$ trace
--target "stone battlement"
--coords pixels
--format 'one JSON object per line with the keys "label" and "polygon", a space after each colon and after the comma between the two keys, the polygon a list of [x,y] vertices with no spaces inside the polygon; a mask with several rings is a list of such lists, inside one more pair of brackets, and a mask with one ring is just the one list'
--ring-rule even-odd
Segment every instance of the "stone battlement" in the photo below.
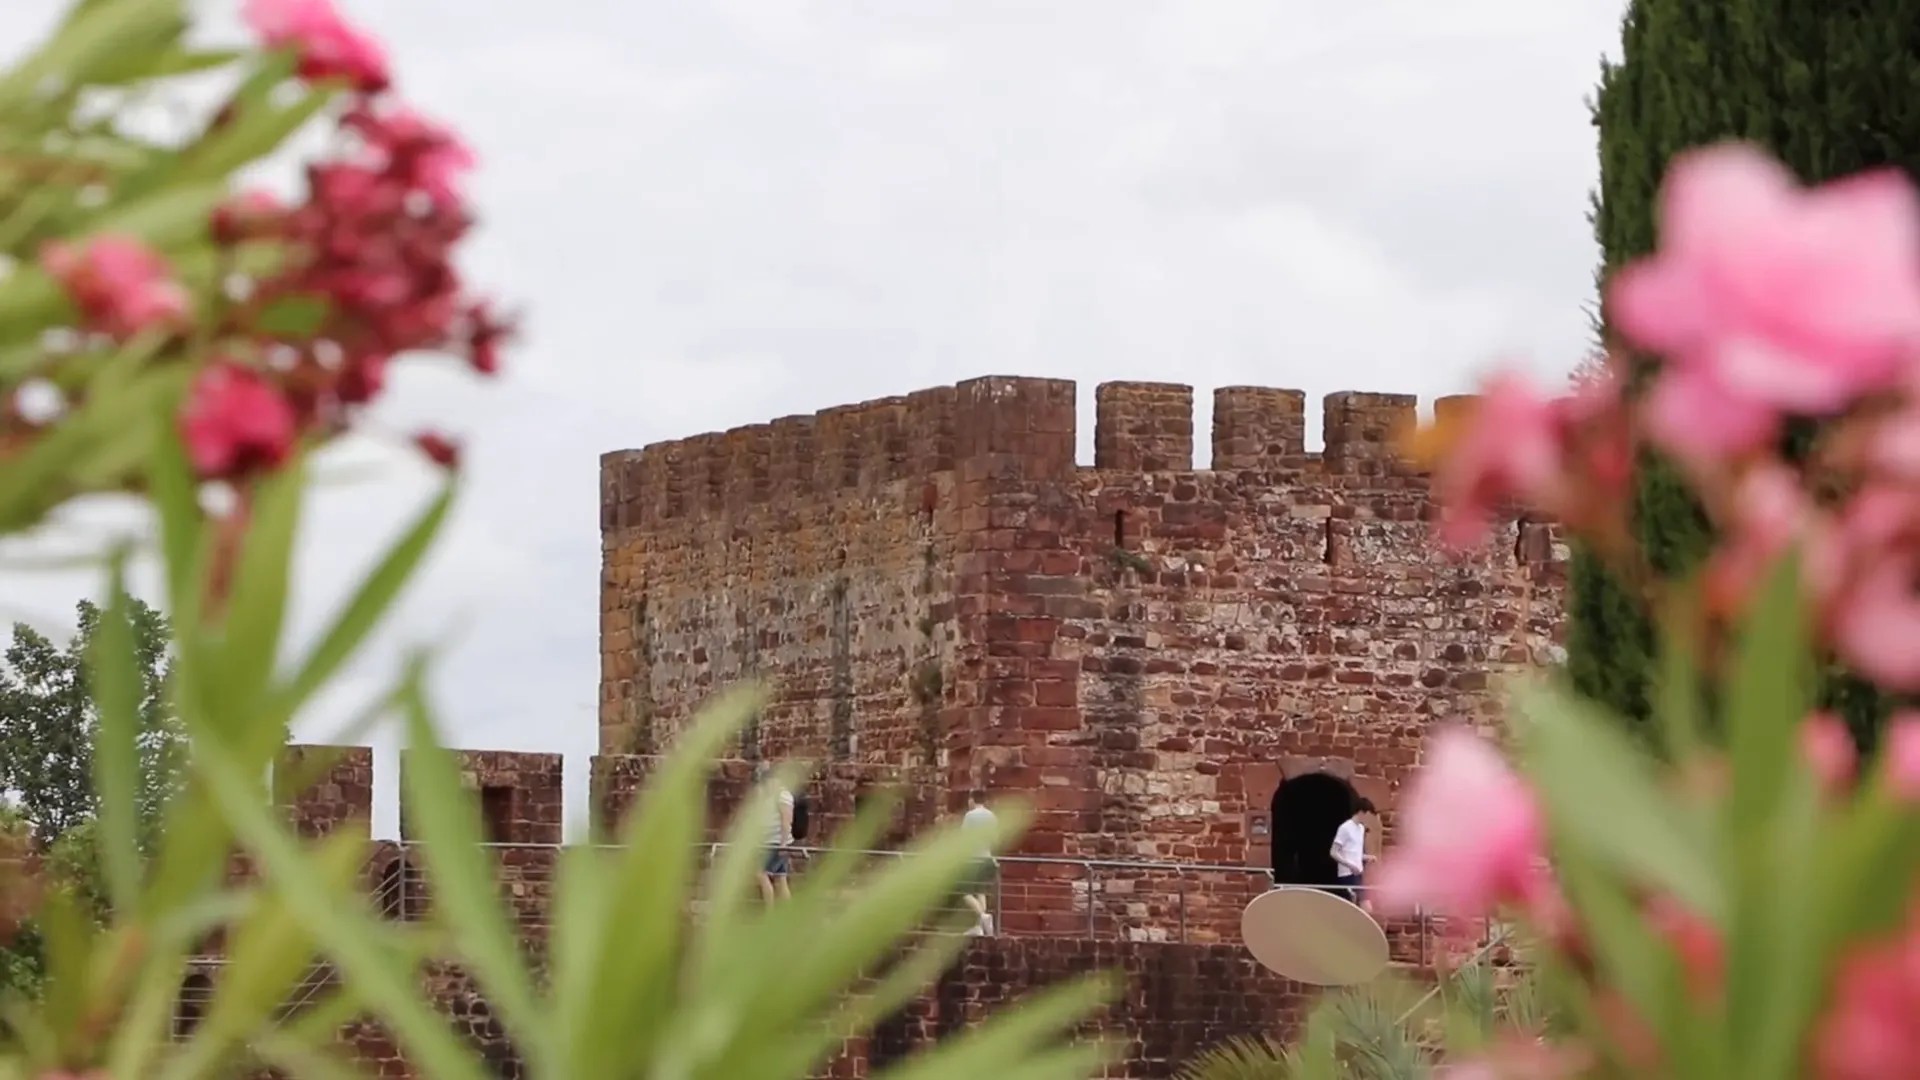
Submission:
{"label": "stone battlement", "polygon": [[[897,482],[929,479],[981,455],[1018,457],[1022,473],[1043,476],[1081,467],[1074,460],[1078,421],[1073,381],[993,375],[941,387],[601,455],[603,529],[637,528],[847,493],[871,495]],[[1417,398],[1408,395],[1343,391],[1326,396],[1322,408],[1323,451],[1307,452],[1305,394],[1299,390],[1238,386],[1214,391],[1212,470],[1362,478],[1394,473],[1393,438],[1416,421]],[[1096,387],[1094,469],[1143,473],[1193,471],[1193,388],[1173,383],[1109,382]],[[1473,398],[1459,395],[1435,401],[1436,411],[1462,407]]]}
{"label": "stone battlement", "polygon": [[[998,376],[602,457],[601,751],[657,753],[711,693],[747,678],[770,681],[775,699],[738,748],[742,758],[785,755],[943,771],[950,789],[1007,784],[1037,794],[1047,815],[1035,844],[1112,842],[1120,803],[1137,815],[1214,815],[1217,770],[1292,755],[1338,758],[1392,788],[1414,762],[1429,722],[1481,718],[1493,705],[1494,675],[1557,659],[1566,553],[1554,523],[1508,515],[1483,551],[1447,555],[1430,541],[1430,478],[1395,457],[1395,437],[1415,421],[1415,398],[1343,391],[1324,400],[1324,448],[1307,451],[1305,395],[1298,390],[1231,386],[1214,392],[1212,469],[1193,470],[1193,391],[1184,385],[1126,382],[1096,388],[1093,464],[1076,461],[1076,387],[1071,381]],[[1147,858],[1235,847],[1166,836],[1128,848]],[[1159,789],[1191,794],[1151,805]],[[1437,400],[1442,415],[1472,399]]]}

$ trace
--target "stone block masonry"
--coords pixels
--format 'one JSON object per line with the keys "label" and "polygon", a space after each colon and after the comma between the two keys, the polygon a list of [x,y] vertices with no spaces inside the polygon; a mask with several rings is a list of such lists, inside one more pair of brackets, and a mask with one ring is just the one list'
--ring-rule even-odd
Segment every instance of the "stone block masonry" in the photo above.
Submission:
{"label": "stone block masonry", "polygon": [[[1211,469],[1194,469],[1193,390],[1169,383],[1107,383],[1096,390],[1093,464],[1076,462],[1075,385],[1057,380],[996,377],[602,456],[599,756],[592,763],[594,813],[602,832],[632,812],[636,791],[705,700],[744,678],[765,680],[772,701],[716,768],[708,793],[709,840],[745,796],[755,761],[802,756],[819,765],[809,786],[825,843],[866,792],[889,785],[907,794],[887,845],[961,811],[968,787],[1027,798],[1039,814],[995,891],[1004,936],[972,942],[956,970],[825,1066],[822,1076],[862,1077],[1039,986],[1093,968],[1121,971],[1127,991],[1100,1024],[1124,1044],[1112,1077],[1167,1077],[1200,1050],[1237,1035],[1286,1035],[1305,1006],[1306,992],[1256,970],[1237,940],[1238,912],[1262,886],[1272,792],[1285,778],[1318,771],[1347,777],[1396,823],[1395,802],[1435,725],[1489,721],[1500,677],[1559,660],[1567,551],[1555,523],[1506,515],[1483,550],[1450,556],[1432,546],[1430,480],[1394,457],[1394,437],[1414,421],[1415,399],[1398,394],[1333,393],[1323,403],[1324,448],[1307,449],[1305,395],[1285,388],[1229,387],[1214,391]],[[562,825],[559,757],[470,750],[460,757],[531,954],[542,953]],[[287,762],[315,765],[321,782],[278,800],[304,834],[365,830],[371,815],[372,757],[360,748],[291,748]],[[436,966],[422,984],[503,1076],[522,1066],[470,979]],[[390,918],[419,919],[433,913],[414,847],[372,843],[365,878]],[[414,1075],[378,1026],[357,1024],[341,1036],[385,1076]],[[1388,926],[1397,960],[1425,961],[1430,927]],[[216,935],[196,993],[218,979]]]}
{"label": "stone block masonry", "polygon": [[1262,859],[1264,806],[1287,761],[1343,772],[1373,796],[1393,829],[1393,801],[1434,724],[1488,720],[1501,676],[1559,659],[1567,552],[1555,524],[1508,515],[1484,550],[1456,557],[1432,545],[1430,479],[1396,459],[1393,439],[1416,418],[1412,396],[1343,391],[1323,402],[1324,449],[1306,449],[1305,395],[1285,388],[1227,387],[1214,392],[1211,469],[1194,470],[1192,388],[1130,381],[1097,387],[1093,466],[1076,463],[1075,385],[1060,380],[995,377],[602,457],[601,750],[607,756],[661,751],[709,695],[748,676],[767,680],[774,700],[739,748],[741,758],[793,756],[895,769],[934,785],[930,800],[953,813],[968,786],[1027,796],[1040,811],[1024,854],[1238,864]]}

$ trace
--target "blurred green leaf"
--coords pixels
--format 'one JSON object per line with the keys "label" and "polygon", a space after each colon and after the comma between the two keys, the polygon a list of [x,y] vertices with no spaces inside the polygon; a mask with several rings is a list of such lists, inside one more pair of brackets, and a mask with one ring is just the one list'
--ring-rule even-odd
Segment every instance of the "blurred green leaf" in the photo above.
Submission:
{"label": "blurred green leaf", "polygon": [[[47,954],[47,975],[44,987],[43,1011],[50,1031],[63,1040],[72,1040],[88,1008],[94,964],[95,929],[82,912],[72,889],[57,886],[49,894],[37,913]],[[56,1051],[64,1058],[79,1051],[81,1047],[62,1045]]]}
{"label": "blurred green leaf", "polygon": [[94,86],[111,87],[149,80],[158,80],[206,72],[235,63],[248,54],[234,50],[192,50],[170,47],[127,51],[119,56],[116,63],[104,64],[92,71],[89,80]]}
{"label": "blurred green leaf", "polygon": [[[175,1056],[159,1080],[190,1080],[216,1072],[217,1066],[258,1032],[275,1026],[276,1013],[287,1003],[313,968],[315,958],[312,937],[287,907],[283,896],[269,893],[250,917],[235,928],[212,1002],[184,1052]],[[331,894],[339,895],[353,889],[366,854],[364,842],[342,833],[322,840],[310,862]]]}
{"label": "blurred green leaf", "polygon": [[[68,308],[67,299],[51,278],[34,263],[22,263],[0,278],[0,340],[23,343],[39,341],[41,331],[55,321],[55,316]],[[0,251],[11,247],[4,236],[0,236]],[[5,229],[9,223],[0,218],[0,229]]]}
{"label": "blurred green leaf", "polygon": [[161,409],[172,388],[180,381],[180,372],[168,369],[146,371],[110,393],[86,401],[0,470],[0,533],[21,529],[38,521],[63,496],[62,475],[85,467],[90,457],[128,428]]}
{"label": "blurred green leaf", "polygon": [[942,1044],[939,1051],[896,1066],[879,1075],[887,1080],[960,1080],[977,1077],[1023,1077],[1092,1075],[1110,1054],[1110,1047],[1091,1039],[1078,1045],[1048,1049],[1048,1044],[1111,997],[1112,987],[1105,978],[1093,978],[1061,985],[1026,997],[979,1026],[973,1026]]}
{"label": "blurred green leaf", "polygon": [[117,235],[133,237],[160,251],[169,251],[183,245],[208,242],[212,211],[229,195],[230,186],[225,177],[199,183],[168,186],[129,203],[112,207],[86,224],[84,236]]}
{"label": "blurred green leaf", "polygon": [[1789,783],[1798,757],[1798,732],[1812,705],[1809,629],[1795,562],[1785,559],[1773,569],[1740,631],[1733,665],[1726,688],[1726,715],[1733,776],[1730,828],[1741,858],[1753,870],[1773,838],[1769,835],[1783,806],[1779,795]]}
{"label": "blurred green leaf", "polygon": [[272,104],[272,95],[291,77],[296,58],[281,53],[263,57],[260,68],[234,93],[231,116],[225,125],[208,131],[202,139],[182,155],[174,172],[168,177],[170,184],[223,178],[278,149],[282,144],[324,110],[337,96],[332,90],[303,87],[299,99],[284,108]]}
{"label": "blurred green leaf", "polygon": [[275,668],[286,617],[294,547],[304,495],[305,455],[299,452],[257,484],[248,510],[245,533],[232,579],[222,637],[218,699],[226,713],[218,720],[231,729],[251,722]]}
{"label": "blurred green leaf", "polygon": [[196,741],[192,760],[232,826],[256,857],[273,887],[397,1038],[418,1069],[441,1080],[485,1080],[485,1073],[431,1006],[422,1000],[412,982],[411,972],[380,946],[384,938],[363,896],[326,888],[325,877],[306,859],[291,836],[257,796],[257,790],[217,736]]}
{"label": "blurred green leaf", "polygon": [[142,687],[124,584],[125,553],[115,556],[110,573],[108,601],[94,639],[89,673],[98,720],[94,751],[95,780],[100,836],[99,855],[113,909],[125,919],[139,917],[140,869],[138,792],[140,787],[139,716]]}
{"label": "blurred green leaf", "polygon": [[1817,884],[1805,869],[1818,864],[1818,795],[1811,772],[1799,766],[1799,731],[1813,703],[1810,627],[1795,560],[1786,558],[1773,567],[1738,633],[1732,668],[1726,682],[1726,724],[1732,769],[1732,787],[1726,818],[1734,900],[1727,925],[1728,1031],[1742,1075],[1759,1080],[1786,1080],[1798,1070],[1798,1044],[1807,1029],[1804,1021],[1818,1001],[1816,944],[1822,936]]}
{"label": "blurred green leaf", "polygon": [[457,479],[449,478],[433,501],[362,582],[351,599],[338,614],[280,694],[278,708],[289,714],[299,707],[340,669],[384,616],[410,580],[444,525],[457,489]]}
{"label": "blurred green leaf", "polygon": [[1723,919],[1727,904],[1714,870],[1714,849],[1695,811],[1677,801],[1656,783],[1652,763],[1624,733],[1623,726],[1592,704],[1548,683],[1526,686],[1514,703],[1526,720],[1522,746],[1528,770],[1556,833],[1576,842],[1613,869],[1639,884],[1658,888],[1713,922]]}
{"label": "blurred green leaf", "polygon": [[497,892],[498,872],[484,847],[477,799],[462,785],[459,770],[439,739],[416,668],[400,693],[411,759],[404,776],[412,821],[417,829],[435,903],[433,916],[443,923],[516,1044],[533,1045],[546,1024],[546,1015],[527,980],[517,930],[504,913]]}
{"label": "blurred green leaf", "polygon": [[15,66],[0,83],[0,118],[5,118],[11,110],[45,92],[50,81],[67,87],[88,83],[100,72],[111,73],[130,56],[136,57],[165,46],[184,29],[183,0],[103,0],[98,4],[75,8],[50,41]]}
{"label": "blurred green leaf", "polygon": [[1701,750],[1705,741],[1706,722],[1702,682],[1697,663],[1697,646],[1691,639],[1695,618],[1691,592],[1681,594],[1682,600],[1670,605],[1660,638],[1653,696],[1654,711],[1664,738],[1666,752],[1671,760],[1686,760]]}
{"label": "blurred green leaf", "polygon": [[315,295],[288,295],[277,298],[266,306],[254,319],[255,332],[279,338],[301,340],[312,337],[322,327],[330,309],[328,301],[323,297]]}
{"label": "blurred green leaf", "polygon": [[[636,1063],[648,1061],[676,1015],[686,915],[704,823],[706,781],[711,761],[760,706],[761,692],[755,688],[726,694],[705,709],[643,791],[621,831],[621,848],[613,852],[601,886],[606,890],[597,926],[556,928],[555,986],[572,992],[556,996],[553,1021],[540,1048],[545,1067],[535,1070],[557,1076],[630,1076]],[[600,947],[587,951],[562,940],[590,934]],[[580,964],[580,968],[561,968],[560,963]]]}

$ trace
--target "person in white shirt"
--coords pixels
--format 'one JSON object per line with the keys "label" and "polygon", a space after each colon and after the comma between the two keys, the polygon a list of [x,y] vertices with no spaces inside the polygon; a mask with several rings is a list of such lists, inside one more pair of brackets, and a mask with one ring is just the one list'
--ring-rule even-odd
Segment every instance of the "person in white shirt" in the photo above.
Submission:
{"label": "person in white shirt", "polygon": [[1332,845],[1331,854],[1339,871],[1336,881],[1336,893],[1365,907],[1365,897],[1363,892],[1365,864],[1370,858],[1365,848],[1365,826],[1360,815],[1376,813],[1373,804],[1366,797],[1357,797],[1352,815],[1338,828]]}
{"label": "person in white shirt", "polygon": [[[766,856],[758,879],[764,901],[771,903],[778,899],[790,898],[789,878],[790,868],[788,848],[794,843],[792,835],[795,800],[791,791],[782,788],[778,794],[769,825]],[[769,763],[762,762],[755,765],[754,780],[756,784],[764,783],[771,771]]]}
{"label": "person in white shirt", "polygon": [[[960,888],[962,900],[974,913],[977,920],[975,926],[967,931],[968,936],[990,936],[994,933],[993,920],[987,908],[987,899],[996,875],[996,862],[990,845],[983,845],[977,857],[962,880]],[[985,794],[979,790],[971,790],[968,796],[969,808],[961,821],[964,829],[989,828],[997,824],[997,817],[985,805]]]}

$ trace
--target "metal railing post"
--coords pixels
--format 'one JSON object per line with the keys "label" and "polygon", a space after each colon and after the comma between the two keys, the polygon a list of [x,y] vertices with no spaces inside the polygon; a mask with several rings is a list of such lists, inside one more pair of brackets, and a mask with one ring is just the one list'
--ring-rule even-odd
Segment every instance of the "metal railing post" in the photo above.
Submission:
{"label": "metal railing post", "polygon": [[1096,917],[1094,896],[1095,892],[1095,872],[1093,863],[1089,861],[1083,864],[1086,874],[1087,935],[1090,939],[1096,936]]}
{"label": "metal railing post", "polygon": [[1182,872],[1178,877],[1179,884],[1178,909],[1179,941],[1184,944],[1187,940],[1187,908],[1185,883],[1186,877]]}
{"label": "metal railing post", "polygon": [[996,858],[993,862],[993,931],[996,936],[1003,932],[1003,923],[1004,881],[1000,861]]}

